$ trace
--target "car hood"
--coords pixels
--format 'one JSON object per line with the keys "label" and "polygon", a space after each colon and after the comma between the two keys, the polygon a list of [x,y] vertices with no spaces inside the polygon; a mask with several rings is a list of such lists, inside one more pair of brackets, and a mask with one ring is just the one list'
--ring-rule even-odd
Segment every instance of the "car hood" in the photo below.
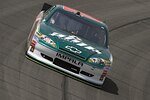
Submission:
{"label": "car hood", "polygon": [[107,48],[103,48],[92,43],[91,42],[77,36],[72,34],[59,29],[59,28],[53,26],[47,25],[43,22],[43,24],[42,22],[39,29],[39,33],[40,31],[41,33],[46,35],[50,38],[56,43],[57,47],[53,49],[58,50],[64,53],[65,54],[69,55],[75,58],[77,58],[84,61],[88,60],[89,58],[95,56],[95,57],[99,57],[104,59],[108,59],[110,58],[110,54]]}

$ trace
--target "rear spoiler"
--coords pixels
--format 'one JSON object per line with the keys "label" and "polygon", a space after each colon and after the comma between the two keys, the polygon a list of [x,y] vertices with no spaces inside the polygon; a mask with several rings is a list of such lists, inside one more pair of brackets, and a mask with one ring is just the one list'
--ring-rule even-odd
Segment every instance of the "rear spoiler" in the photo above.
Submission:
{"label": "rear spoiler", "polygon": [[47,3],[44,3],[42,9],[40,10],[45,12],[53,6]]}

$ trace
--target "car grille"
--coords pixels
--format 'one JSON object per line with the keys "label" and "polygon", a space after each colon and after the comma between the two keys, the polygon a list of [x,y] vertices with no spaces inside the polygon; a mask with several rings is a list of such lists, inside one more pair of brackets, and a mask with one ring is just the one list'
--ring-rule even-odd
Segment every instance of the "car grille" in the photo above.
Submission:
{"label": "car grille", "polygon": [[57,58],[55,58],[53,63],[58,66],[70,71],[75,73],[78,74],[79,74],[80,68],[67,62],[61,60]]}
{"label": "car grille", "polygon": [[84,75],[89,77],[93,77],[94,75],[84,71],[79,72]]}
{"label": "car grille", "polygon": [[41,52],[41,56],[46,59],[50,61],[53,61],[53,58],[50,57],[42,53]]}

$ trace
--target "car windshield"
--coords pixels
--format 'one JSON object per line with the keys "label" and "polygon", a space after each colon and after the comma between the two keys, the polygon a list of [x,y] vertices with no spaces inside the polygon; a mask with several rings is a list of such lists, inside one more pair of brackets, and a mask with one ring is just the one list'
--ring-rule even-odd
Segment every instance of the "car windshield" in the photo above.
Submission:
{"label": "car windshield", "polygon": [[61,29],[62,30],[66,31],[70,33],[85,39],[97,45],[99,45],[103,47],[107,46],[106,45],[106,32],[105,28],[97,25],[93,23],[86,20],[87,19],[79,18],[82,17],[78,15],[65,12],[66,11],[57,10],[51,17],[49,20],[49,23],[52,24],[57,27]]}

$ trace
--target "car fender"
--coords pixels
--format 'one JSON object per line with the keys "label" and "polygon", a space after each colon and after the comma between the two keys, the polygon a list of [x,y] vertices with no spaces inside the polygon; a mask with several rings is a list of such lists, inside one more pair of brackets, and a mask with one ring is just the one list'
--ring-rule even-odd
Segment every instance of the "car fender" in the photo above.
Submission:
{"label": "car fender", "polygon": [[36,32],[43,18],[44,12],[45,11],[41,11],[37,16],[33,24],[30,32],[27,40],[27,47],[31,46],[30,45],[30,43],[35,32],[35,30]]}

